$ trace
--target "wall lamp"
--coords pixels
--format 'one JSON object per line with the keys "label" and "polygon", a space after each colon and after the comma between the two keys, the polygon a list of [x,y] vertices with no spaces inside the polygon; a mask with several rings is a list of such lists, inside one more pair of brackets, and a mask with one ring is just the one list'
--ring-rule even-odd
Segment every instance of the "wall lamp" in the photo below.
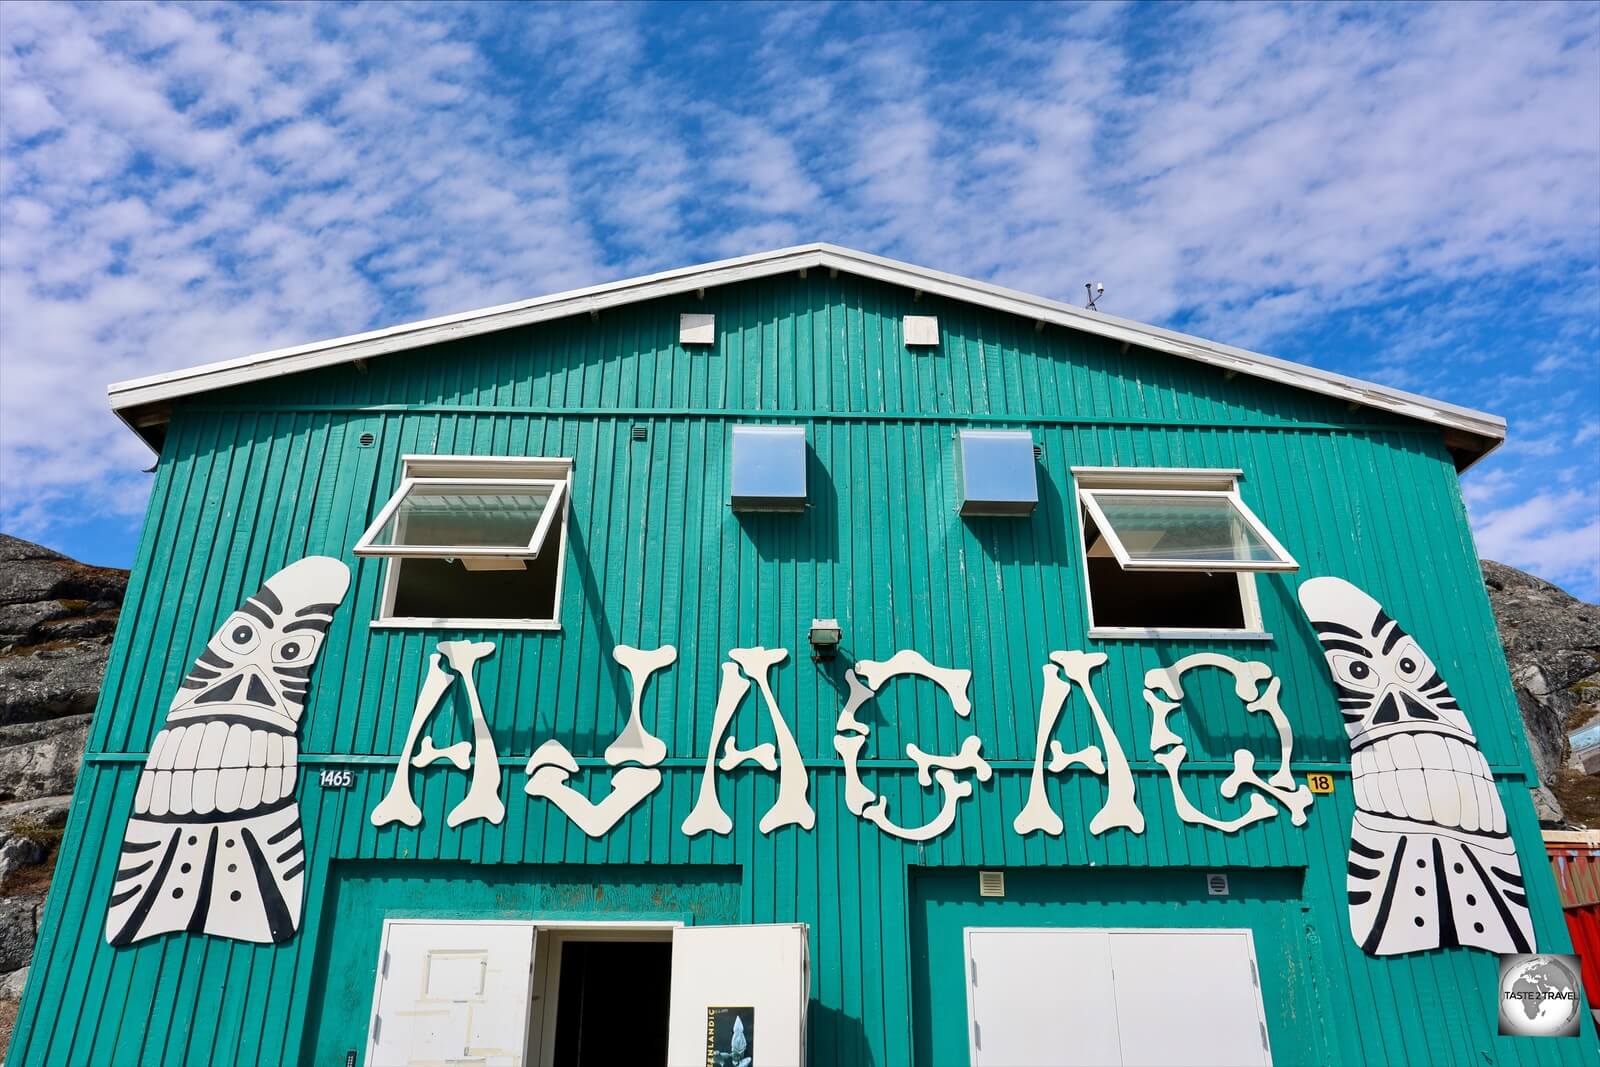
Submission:
{"label": "wall lamp", "polygon": [[813,649],[813,661],[832,660],[842,639],[842,631],[837,619],[813,619],[807,638]]}

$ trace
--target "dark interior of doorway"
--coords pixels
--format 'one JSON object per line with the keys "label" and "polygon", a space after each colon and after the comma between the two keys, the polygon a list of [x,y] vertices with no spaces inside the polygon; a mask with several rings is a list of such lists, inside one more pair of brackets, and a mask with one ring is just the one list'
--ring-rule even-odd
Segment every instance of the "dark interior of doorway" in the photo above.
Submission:
{"label": "dark interior of doorway", "polygon": [[671,941],[592,941],[570,940],[562,943],[558,997],[554,1067],[578,1067],[602,1064],[665,1065],[667,1060],[668,1020],[671,971]]}

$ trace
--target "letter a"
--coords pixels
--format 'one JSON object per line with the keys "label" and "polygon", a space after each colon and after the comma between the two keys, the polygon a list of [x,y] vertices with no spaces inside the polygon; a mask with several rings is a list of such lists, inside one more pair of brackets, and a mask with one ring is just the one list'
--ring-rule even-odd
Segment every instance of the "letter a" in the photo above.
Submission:
{"label": "letter a", "polygon": [[[683,823],[681,832],[692,837],[708,830],[724,835],[732,830],[732,820],[721,806],[716,789],[716,769],[726,772],[746,762],[756,762],[766,770],[779,772],[778,798],[759,823],[759,832],[767,833],[786,825],[797,825],[808,830],[814,827],[815,813],[806,798],[809,784],[806,768],[797,744],[778,708],[768,682],[768,670],[788,657],[786,649],[736,648],[729,652],[730,663],[722,664],[722,679],[698,802]],[[732,721],[754,681],[763,696],[777,739],[776,751],[771,743],[762,743],[750,750],[740,750],[730,733]],[[718,745],[726,738],[722,760],[717,760]]]}

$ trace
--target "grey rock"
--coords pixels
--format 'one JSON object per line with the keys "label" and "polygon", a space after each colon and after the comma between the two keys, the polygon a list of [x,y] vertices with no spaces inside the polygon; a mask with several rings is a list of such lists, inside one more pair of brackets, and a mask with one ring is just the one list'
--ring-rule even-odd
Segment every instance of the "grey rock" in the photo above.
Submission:
{"label": "grey rock", "polygon": [[19,996],[33,950],[42,899],[33,896],[48,880],[55,846],[67,817],[127,580],[126,572],[83,565],[60,554],[16,538],[0,535],[0,973],[0,998]]}
{"label": "grey rock", "polygon": [[53,797],[72,792],[72,787],[78,780],[78,766],[83,760],[83,750],[90,736],[87,722],[59,733],[0,750],[0,800],[31,800],[36,797]]}
{"label": "grey rock", "polygon": [[87,724],[92,719],[88,713],[58,718],[17,723],[0,726],[0,749],[50,737],[76,726]]}
{"label": "grey rock", "polygon": [[54,829],[64,827],[69,813],[72,798],[70,794],[10,802],[0,805],[0,830],[10,830],[20,827],[38,827]]}
{"label": "grey rock", "polygon": [[70,793],[75,783],[87,740],[88,723],[82,724],[33,741],[0,749],[0,801],[29,799]]}
{"label": "grey rock", "polygon": [[1512,666],[1508,660],[1518,704],[1541,781],[1547,781],[1567,755],[1565,721],[1571,702],[1560,689],[1551,690],[1548,676],[1537,662]]}
{"label": "grey rock", "polygon": [[68,618],[75,613],[74,608],[65,601],[53,599],[47,599],[0,605],[0,640],[11,643],[26,637],[37,627],[52,620]]}
{"label": "grey rock", "polygon": [[21,1001],[30,967],[24,966],[0,976],[0,1000]]}
{"label": "grey rock", "polygon": [[1502,642],[1510,655],[1568,650],[1600,651],[1600,606],[1580,601],[1553,584],[1509,566],[1492,561],[1484,561],[1481,567],[1502,633]]}
{"label": "grey rock", "polygon": [[[126,591],[127,572],[82,564],[30,542],[0,534],[0,645],[36,644],[40,641],[83,634],[84,630],[106,633],[103,617],[118,611]],[[66,626],[61,620],[92,618],[99,620],[87,626]]]}
{"label": "grey rock", "polygon": [[[40,546],[0,534],[0,732],[10,726],[89,714],[93,711],[104,676],[110,642],[127,584],[127,572],[81,564]],[[0,748],[23,740],[0,735]],[[0,793],[0,799],[24,795],[14,791]],[[76,726],[63,723],[59,730],[69,732]]]}
{"label": "grey rock", "polygon": [[62,579],[66,561],[26,560],[0,565],[0,604],[9,605],[23,604],[51,599],[53,592]]}
{"label": "grey rock", "polygon": [[1553,791],[1547,786],[1542,785],[1530,791],[1537,818],[1541,827],[1559,827],[1565,824],[1565,814]]}
{"label": "grey rock", "polygon": [[70,558],[38,544],[8,535],[0,533],[0,565],[16,563],[29,560],[43,560],[66,561]]}
{"label": "grey rock", "polygon": [[1575,814],[1568,810],[1575,798],[1571,776],[1561,773],[1571,757],[1568,733],[1600,713],[1600,606],[1580,601],[1551,583],[1494,561],[1483,561],[1482,569],[1534,761],[1543,787],[1535,795],[1543,824],[1560,825]]}
{"label": "grey rock", "polygon": [[36,897],[0,898],[0,971],[12,971],[30,964],[44,901]]}
{"label": "grey rock", "polygon": [[109,638],[115,630],[118,614],[115,608],[107,608],[99,601],[92,606],[98,613],[76,615],[42,621],[33,628],[33,635],[39,640],[44,642],[101,637]]}
{"label": "grey rock", "polygon": [[4,887],[13,873],[23,867],[36,865],[43,862],[47,853],[42,845],[28,837],[0,829],[0,888]]}
{"label": "grey rock", "polygon": [[98,642],[71,642],[28,649],[14,649],[8,654],[0,654],[0,724],[32,721],[92,712],[99,693],[109,653],[109,644]]}

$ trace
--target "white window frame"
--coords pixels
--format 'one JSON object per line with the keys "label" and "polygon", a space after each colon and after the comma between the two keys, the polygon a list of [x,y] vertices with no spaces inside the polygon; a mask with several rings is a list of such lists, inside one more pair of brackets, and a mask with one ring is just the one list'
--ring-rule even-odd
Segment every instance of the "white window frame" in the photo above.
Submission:
{"label": "white window frame", "polygon": [[405,559],[439,557],[447,554],[502,558],[536,558],[536,552],[525,555],[496,548],[471,552],[430,548],[422,552],[362,551],[363,543],[375,536],[404,495],[398,489],[356,546],[358,555],[381,556],[387,559],[378,617],[368,624],[374,629],[449,629],[526,631],[559,631],[568,536],[570,529],[570,485],[573,461],[570,457],[499,457],[415,454],[402,456],[401,491],[411,482],[436,482],[494,484],[560,483],[559,498],[546,507],[532,541],[542,547],[559,506],[561,517],[561,531],[557,551],[556,576],[552,614],[550,619],[448,618],[401,616],[393,615],[398,589],[399,568]]}
{"label": "white window frame", "polygon": [[[549,479],[509,478],[483,479],[438,477],[423,478],[407,477],[402,480],[398,489],[354,547],[355,555],[433,558],[442,556],[459,557],[511,558],[536,559],[563,499],[566,481]],[[548,487],[551,492],[527,545],[519,549],[505,546],[375,544],[376,540],[412,491],[417,488],[447,485],[476,489]]]}
{"label": "white window frame", "polygon": [[[1090,512],[1102,536],[1125,571],[1201,571],[1213,573],[1223,571],[1294,571],[1299,565],[1264,524],[1243,502],[1236,487],[1227,491],[1148,487],[1140,488],[1109,488],[1079,487],[1078,498]],[[1155,495],[1193,499],[1217,499],[1227,501],[1278,559],[1269,561],[1243,560],[1220,560],[1134,559],[1127,550],[1113,524],[1108,521],[1100,505],[1099,497],[1149,497]]]}
{"label": "white window frame", "polygon": [[[1089,549],[1084,514],[1083,490],[1129,489],[1236,493],[1243,470],[1238,468],[1195,468],[1079,466],[1070,468],[1074,479],[1074,519],[1077,524],[1080,566],[1090,639],[1113,640],[1165,639],[1271,641],[1274,634],[1264,631],[1254,571],[1236,571],[1244,623],[1242,629],[1096,626],[1089,576]],[[1091,513],[1104,536],[1101,516]]]}

